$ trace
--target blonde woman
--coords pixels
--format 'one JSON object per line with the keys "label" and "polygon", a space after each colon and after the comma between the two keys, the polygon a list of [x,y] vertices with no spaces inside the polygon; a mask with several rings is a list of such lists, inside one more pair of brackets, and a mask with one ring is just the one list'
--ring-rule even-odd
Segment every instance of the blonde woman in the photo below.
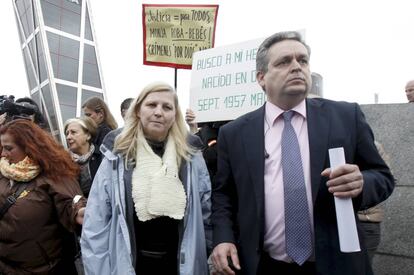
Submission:
{"label": "blonde woman", "polygon": [[104,153],[104,158],[96,176],[89,198],[85,214],[81,243],[86,274],[195,274],[199,275],[208,274],[207,259],[207,249],[210,245],[211,236],[209,223],[211,186],[207,169],[201,154],[193,149],[194,136],[189,135],[178,102],[177,95],[173,88],[166,84],[158,82],[147,86],[131,104],[126,116],[125,127],[116,138],[114,145],[104,143],[101,148]]}
{"label": "blonde woman", "polygon": [[85,116],[90,118],[95,121],[98,126],[97,132],[96,136],[94,140],[94,144],[99,148],[105,136],[112,130],[116,129],[118,126],[115,120],[108,107],[101,97],[91,97],[83,103],[82,108]]}

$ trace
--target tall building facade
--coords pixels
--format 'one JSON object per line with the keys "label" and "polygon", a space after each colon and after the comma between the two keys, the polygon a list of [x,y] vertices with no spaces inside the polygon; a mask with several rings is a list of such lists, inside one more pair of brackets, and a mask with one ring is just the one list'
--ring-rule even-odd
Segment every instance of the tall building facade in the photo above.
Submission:
{"label": "tall building facade", "polygon": [[90,97],[97,96],[106,99],[97,48],[91,16],[89,0],[12,0],[15,13],[31,98],[37,102],[48,123],[54,137],[63,144],[66,144],[63,125],[67,119],[81,115],[81,104]]}
{"label": "tall building facade", "polygon": [[310,93],[311,94],[314,96],[319,97],[323,97],[323,79],[322,75],[318,74],[319,73],[312,72],[311,76],[312,78],[312,85]]}

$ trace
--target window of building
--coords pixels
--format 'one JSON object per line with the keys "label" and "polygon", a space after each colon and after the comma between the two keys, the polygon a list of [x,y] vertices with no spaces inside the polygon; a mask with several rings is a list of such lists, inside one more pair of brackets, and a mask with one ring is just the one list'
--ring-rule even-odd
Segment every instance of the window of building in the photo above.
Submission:
{"label": "window of building", "polygon": [[82,95],[81,100],[82,104],[88,99],[95,96],[99,97],[103,99],[103,94],[98,92],[91,91],[89,90],[83,89],[82,91]]}
{"label": "window of building", "polygon": [[40,74],[39,72],[40,78],[40,83],[42,83],[47,77],[47,71],[45,62],[45,58],[42,45],[40,33],[39,32],[36,36],[37,50],[37,57],[39,66]]}
{"label": "window of building", "polygon": [[49,85],[45,85],[45,86],[41,88],[46,108],[52,125],[51,126],[51,132],[58,130],[57,118],[56,115],[51,93]]}
{"label": "window of building", "polygon": [[23,28],[24,36],[24,40],[34,31],[34,27],[36,24],[35,20],[33,17],[32,1],[17,0],[16,3],[17,8],[20,20]]}
{"label": "window of building", "polygon": [[62,119],[63,123],[68,119],[76,117],[76,113],[77,93],[77,89],[78,88],[60,84],[56,84],[56,87],[59,100],[60,110],[61,108]]}
{"label": "window of building", "polygon": [[95,87],[101,88],[101,84],[99,71],[97,63],[95,48],[95,47],[85,44],[84,47],[84,52],[83,73],[83,84]]}
{"label": "window of building", "polygon": [[89,15],[88,8],[86,8],[85,29],[85,35],[84,33],[85,39],[89,39],[87,40],[93,41],[93,39],[91,27]]}
{"label": "window of building", "polygon": [[68,33],[78,36],[80,36],[81,10],[81,0],[40,0],[45,24],[49,26]]}
{"label": "window of building", "polygon": [[29,49],[27,47],[23,49],[23,52],[24,62],[27,74],[29,85],[30,90],[34,89],[37,85],[36,77],[35,76],[32,65],[31,60],[28,53]]}
{"label": "window of building", "polygon": [[40,102],[40,95],[39,91],[37,91],[32,94],[31,95],[31,99],[32,99],[36,102],[40,109],[41,109],[41,105],[42,106]]}
{"label": "window of building", "polygon": [[51,56],[53,71],[55,77],[61,79],[71,81],[77,83],[78,81],[79,52],[79,42],[75,40],[68,38],[49,32],[47,32],[48,43]]}

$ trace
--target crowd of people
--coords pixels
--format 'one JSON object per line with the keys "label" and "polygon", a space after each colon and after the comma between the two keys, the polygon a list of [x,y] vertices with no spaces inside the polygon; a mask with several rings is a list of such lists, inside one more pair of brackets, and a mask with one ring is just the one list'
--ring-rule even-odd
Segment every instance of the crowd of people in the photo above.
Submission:
{"label": "crowd of people", "polygon": [[[379,225],[383,218],[381,203],[391,195],[395,182],[387,163],[387,155],[376,141],[359,105],[307,97],[311,87],[310,48],[297,32],[281,32],[266,38],[257,51],[256,65],[257,81],[267,95],[267,101],[262,107],[233,121],[221,121],[197,124],[194,112],[189,109],[183,116],[175,89],[163,82],[149,83],[136,97],[124,100],[120,107],[125,126],[119,128],[106,103],[99,97],[91,97],[82,104],[83,116],[65,121],[66,148],[53,139],[36,103],[29,98],[16,100],[16,104],[29,104],[34,114],[21,116],[0,115],[0,275],[25,274],[173,274],[181,275],[233,274],[319,274],[372,275],[372,258],[379,243]],[[346,254],[340,251],[334,197],[353,200],[361,250]],[[329,166],[328,148],[343,147],[347,163],[334,169]],[[407,99],[414,103],[414,80],[406,84]]]}

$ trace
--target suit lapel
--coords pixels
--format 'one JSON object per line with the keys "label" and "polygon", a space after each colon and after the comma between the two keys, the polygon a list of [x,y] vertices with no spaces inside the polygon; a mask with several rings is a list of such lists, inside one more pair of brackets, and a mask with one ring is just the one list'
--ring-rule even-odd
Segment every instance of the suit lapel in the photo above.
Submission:
{"label": "suit lapel", "polygon": [[259,218],[263,217],[264,185],[264,110],[265,110],[263,105],[261,108],[254,112],[253,112],[251,116],[247,117],[242,129],[242,139],[244,147],[244,154],[243,156],[246,161],[250,177],[250,183],[253,184],[257,206]]}
{"label": "suit lapel", "polygon": [[324,167],[325,162],[326,162],[328,146],[328,138],[330,118],[328,113],[323,107],[323,101],[312,99],[307,99],[307,116],[310,157],[311,180],[312,192],[313,203],[315,203],[316,197],[319,189],[319,185],[321,180],[321,173]]}

